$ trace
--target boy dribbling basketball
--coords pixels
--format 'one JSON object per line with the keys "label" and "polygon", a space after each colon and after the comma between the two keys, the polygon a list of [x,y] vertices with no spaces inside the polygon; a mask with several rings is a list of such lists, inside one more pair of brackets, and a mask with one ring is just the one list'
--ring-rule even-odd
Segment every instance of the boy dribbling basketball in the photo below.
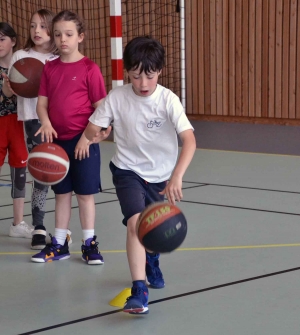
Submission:
{"label": "boy dribbling basketball", "polygon": [[[126,301],[123,311],[133,314],[148,314],[148,289],[146,285],[146,276],[151,288],[162,288],[165,284],[159,265],[159,254],[152,254],[146,250],[139,241],[136,232],[136,225],[139,215],[147,205],[159,201],[163,201],[165,195],[170,203],[174,204],[182,198],[182,178],[193,156],[196,146],[192,126],[186,116],[182,105],[178,97],[168,89],[158,84],[158,79],[164,64],[164,49],[158,41],[148,37],[137,37],[130,41],[125,48],[123,58],[124,66],[127,71],[131,83],[112,90],[89,119],[89,123],[84,133],[87,138],[94,142],[99,142],[101,129],[108,127],[113,120],[117,150],[110,163],[113,180],[124,218],[123,223],[127,228],[127,240],[126,245],[128,261],[133,283],[130,297]],[[182,141],[182,149],[177,163],[178,148],[177,133]]]}

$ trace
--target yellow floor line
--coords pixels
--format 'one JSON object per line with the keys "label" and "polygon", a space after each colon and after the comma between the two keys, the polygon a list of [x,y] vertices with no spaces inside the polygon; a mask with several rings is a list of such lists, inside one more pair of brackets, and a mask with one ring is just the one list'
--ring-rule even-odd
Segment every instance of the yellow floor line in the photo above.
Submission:
{"label": "yellow floor line", "polygon": [[221,250],[240,249],[248,249],[263,248],[267,248],[286,247],[295,247],[300,246],[300,243],[296,243],[292,244],[271,244],[267,245],[239,246],[227,246],[213,247],[193,248],[180,248],[176,250],[185,251],[196,251],[215,250]]}
{"label": "yellow floor line", "polygon": [[[179,248],[175,251],[199,251],[222,250],[243,249],[247,249],[268,248],[289,247],[299,247],[300,243],[294,243],[292,244],[273,244],[261,245],[233,246],[228,246],[210,247],[188,248]],[[35,253],[35,250],[31,252],[0,252],[0,256],[3,255],[31,255]],[[101,253],[124,253],[127,251],[125,250],[101,250]],[[81,254],[81,251],[72,251],[71,249],[71,254]],[[37,251],[36,251],[37,254],[39,252]]]}

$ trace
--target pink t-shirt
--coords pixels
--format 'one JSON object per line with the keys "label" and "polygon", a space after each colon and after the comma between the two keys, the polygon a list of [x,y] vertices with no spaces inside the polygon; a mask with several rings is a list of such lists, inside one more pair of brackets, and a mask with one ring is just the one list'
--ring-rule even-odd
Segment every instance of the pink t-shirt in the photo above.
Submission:
{"label": "pink t-shirt", "polygon": [[44,96],[48,98],[48,114],[52,125],[58,134],[58,140],[68,140],[83,132],[88,123],[88,120],[94,111],[92,104],[98,101],[106,96],[106,91],[102,74],[97,64],[85,57],[79,61],[72,63],[64,63],[58,58],[45,64],[41,80],[39,92],[39,96]]}

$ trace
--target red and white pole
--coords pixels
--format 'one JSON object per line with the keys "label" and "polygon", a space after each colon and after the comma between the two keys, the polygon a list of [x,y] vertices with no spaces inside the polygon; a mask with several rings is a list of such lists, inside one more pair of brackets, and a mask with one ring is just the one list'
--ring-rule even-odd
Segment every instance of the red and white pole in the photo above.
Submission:
{"label": "red and white pole", "polygon": [[110,21],[111,43],[111,54],[112,76],[112,88],[123,85],[123,62],[122,58],[123,54],[122,45],[122,17],[121,4],[121,0],[110,0]]}

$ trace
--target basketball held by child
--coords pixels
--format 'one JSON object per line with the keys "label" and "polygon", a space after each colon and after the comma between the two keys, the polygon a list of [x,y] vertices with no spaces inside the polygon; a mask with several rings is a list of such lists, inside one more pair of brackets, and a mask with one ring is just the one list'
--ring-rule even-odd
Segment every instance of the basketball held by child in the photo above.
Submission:
{"label": "basketball held by child", "polygon": [[47,185],[54,185],[58,183],[64,179],[68,172],[70,163],[68,156],[64,149],[58,145],[53,143],[43,143],[33,148],[33,149],[28,156],[28,170],[34,180],[42,184]]}
{"label": "basketball held by child", "polygon": [[185,238],[187,233],[187,222],[185,216],[179,208],[166,202],[157,202],[146,207],[140,215],[137,224],[137,232],[139,240],[141,243],[147,250],[159,253],[165,253],[173,251],[181,245]]}
{"label": "basketball held by child", "polygon": [[30,57],[26,57],[16,61],[12,66],[9,72],[10,85],[13,91],[18,95],[25,98],[34,98],[38,96],[40,81],[44,65],[41,61],[35,58]]}

